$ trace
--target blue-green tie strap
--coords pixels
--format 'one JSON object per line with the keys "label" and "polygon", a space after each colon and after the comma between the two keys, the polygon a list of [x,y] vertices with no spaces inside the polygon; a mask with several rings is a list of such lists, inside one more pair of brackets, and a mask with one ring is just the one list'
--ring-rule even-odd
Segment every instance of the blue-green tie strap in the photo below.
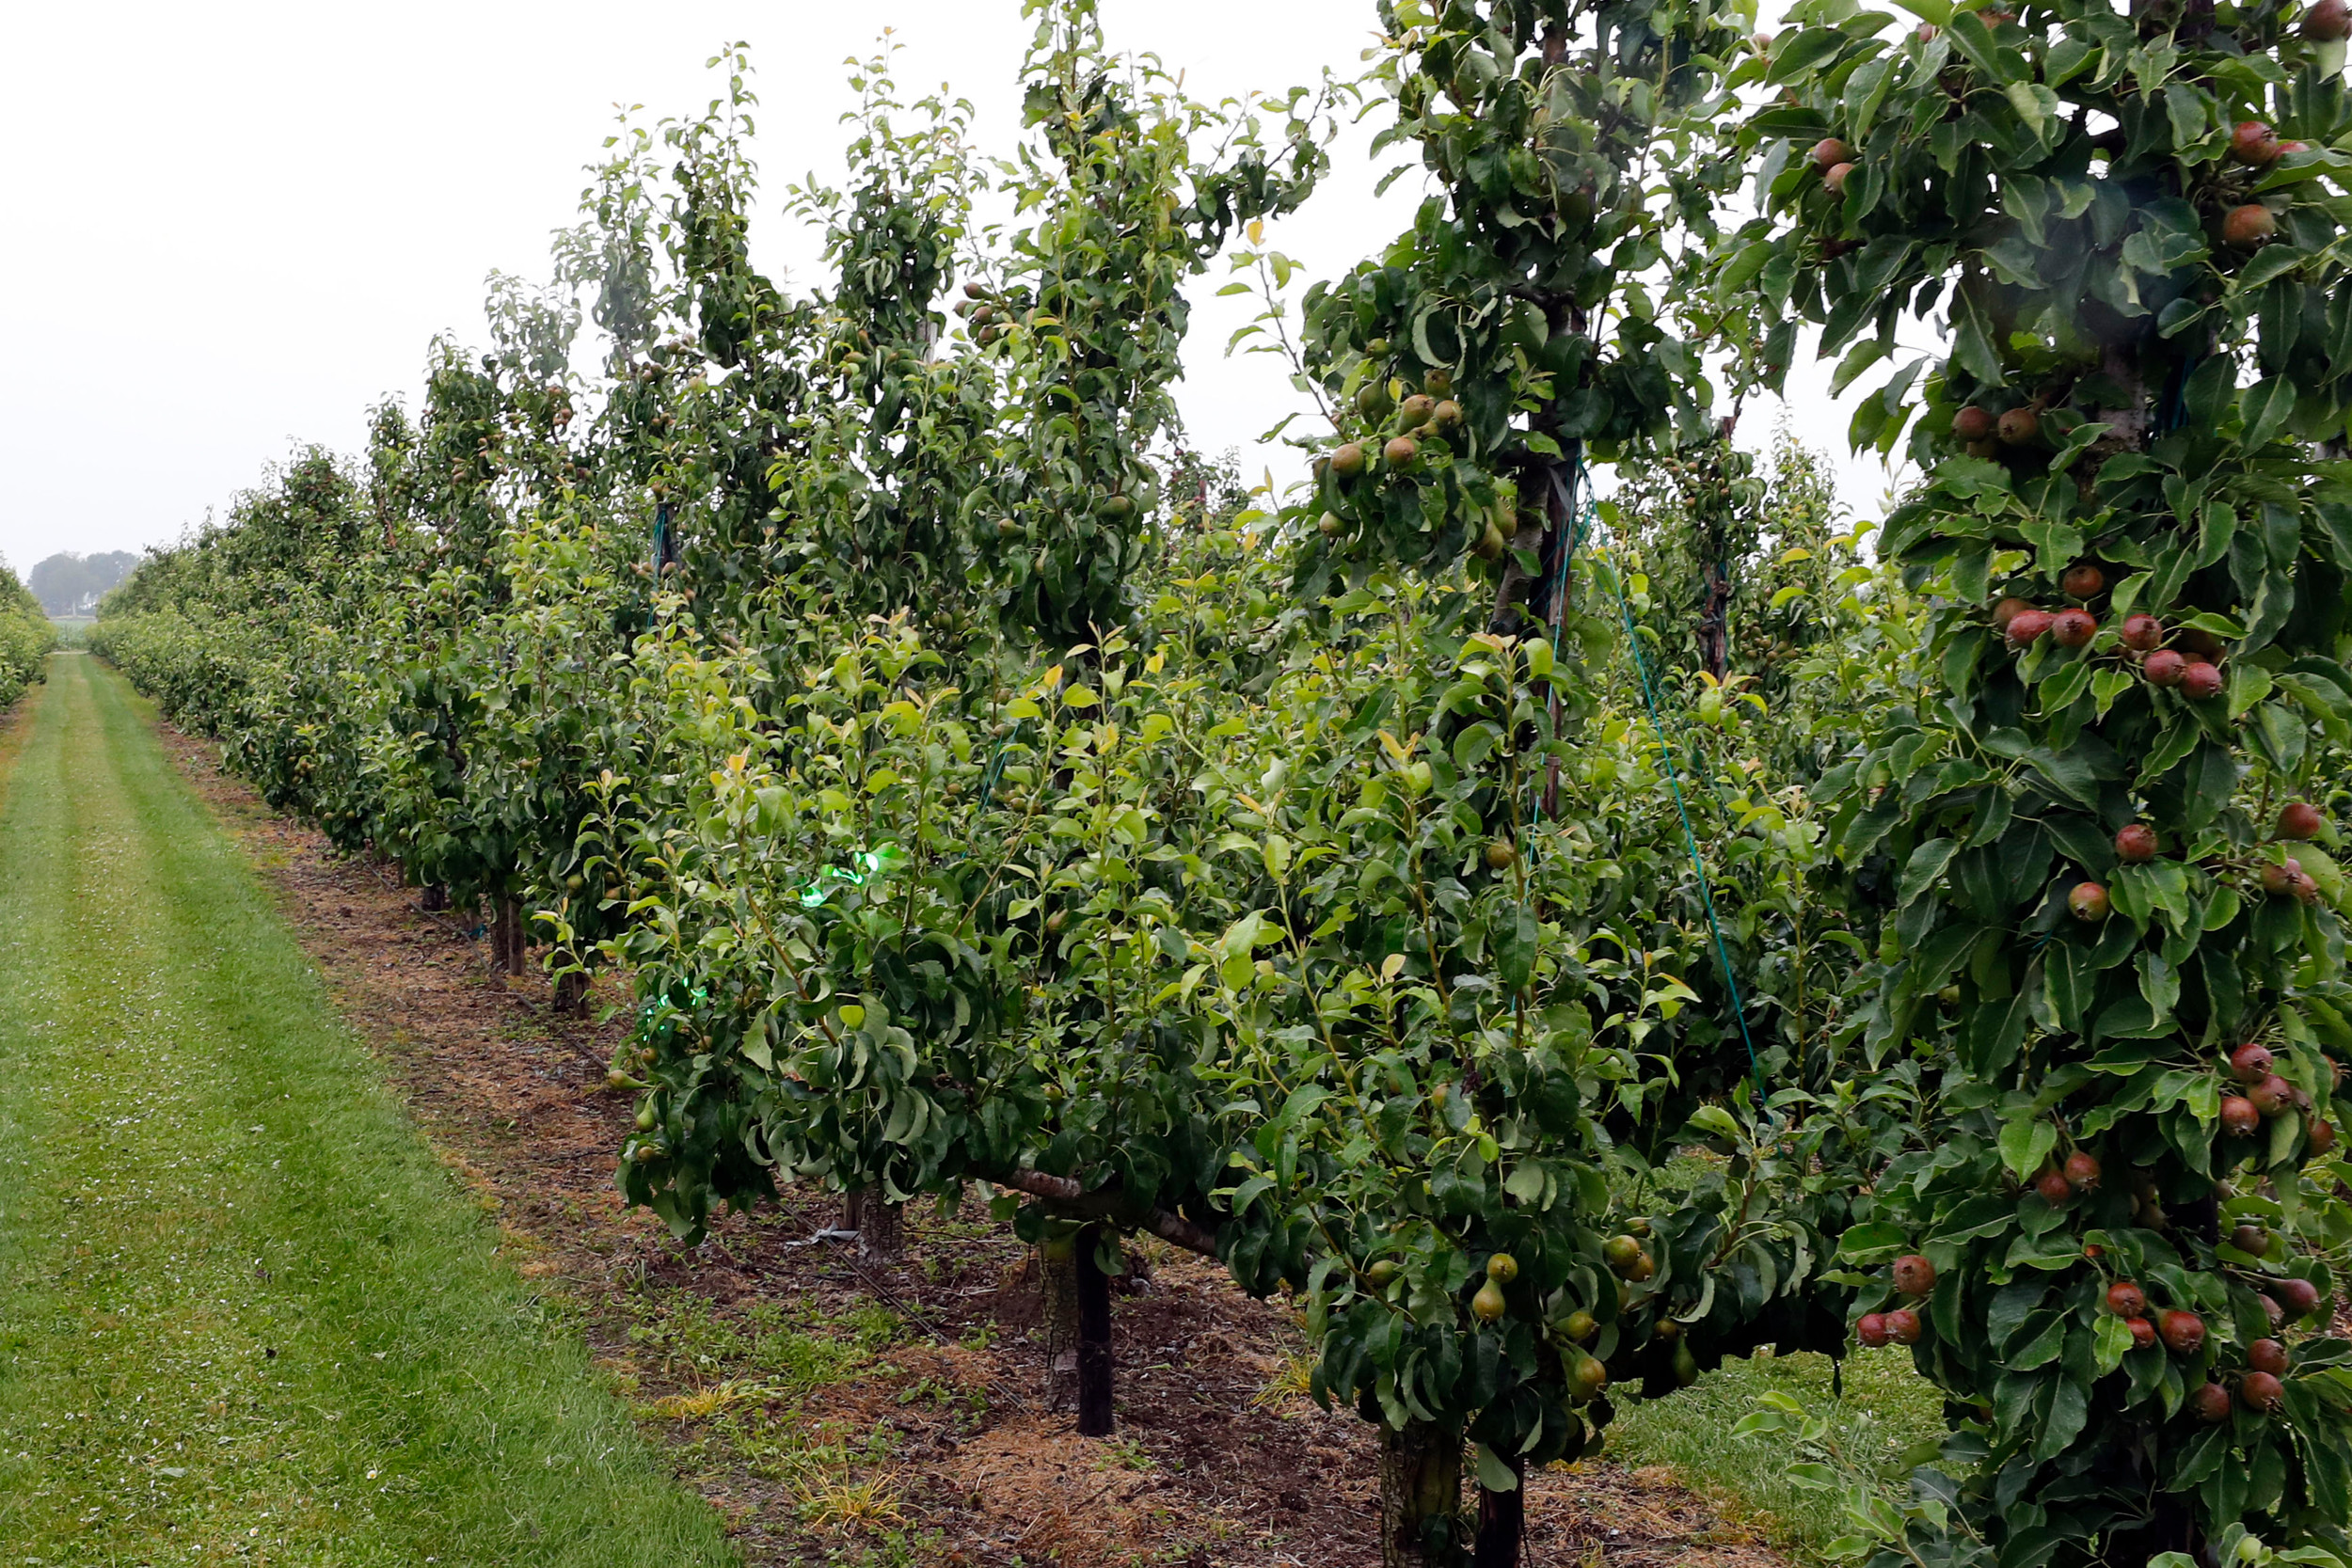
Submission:
{"label": "blue-green tie strap", "polygon": [[1761,1111],[1766,1096],[1765,1081],[1744,1014],[1744,1004],[1738,987],[1711,893],[1711,886],[1683,797],[1667,736],[1640,644],[1639,634],[1622,581],[1622,572],[1613,569],[1611,576],[1620,606],[1645,703],[1677,807],[1691,860],[1697,876],[1714,944],[1740,1032],[1749,1058]]}

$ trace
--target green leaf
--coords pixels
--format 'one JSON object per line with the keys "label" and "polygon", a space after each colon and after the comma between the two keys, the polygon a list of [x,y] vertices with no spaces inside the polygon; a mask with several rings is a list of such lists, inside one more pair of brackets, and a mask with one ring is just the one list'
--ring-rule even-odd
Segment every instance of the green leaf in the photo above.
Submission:
{"label": "green leaf", "polygon": [[2248,450],[2260,448],[2283,427],[2296,409],[2296,393],[2293,385],[2284,375],[2273,375],[2264,379],[2246,390],[2240,401],[2246,431],[2241,442]]}
{"label": "green leaf", "polygon": [[2098,1371],[2104,1376],[2120,1367],[2123,1357],[2133,1347],[2133,1335],[2123,1320],[2109,1314],[2102,1314],[2094,1332],[2094,1351]]}
{"label": "green leaf", "polygon": [[2055,941],[2044,949],[2042,963],[2043,989],[2054,1027],[2067,1033],[2080,1033],[2084,1017],[2095,987],[2095,977],[2089,965],[2070,943]]}
{"label": "green leaf", "polygon": [[2012,1119],[2003,1126],[1998,1140],[1998,1147],[2005,1165],[2021,1181],[2028,1180],[2042,1169],[2058,1142],[2058,1133],[2055,1126],[2043,1119]]}
{"label": "green leaf", "polygon": [[1486,1443],[1473,1444],[1476,1460],[1476,1471],[1480,1486],[1487,1492],[1502,1493],[1516,1491],[1520,1483],[1518,1474]]}
{"label": "green leaf", "polygon": [[1784,84],[1813,71],[1815,67],[1844,50],[1851,41],[1844,33],[1833,27],[1812,27],[1776,40],[1766,80],[1772,85]]}
{"label": "green leaf", "polygon": [[1960,841],[1952,838],[1936,838],[1919,845],[1908,859],[1901,879],[1898,901],[1899,907],[1908,905],[1935,883],[1960,847]]}
{"label": "green leaf", "polygon": [[1909,1244],[1907,1231],[1890,1223],[1882,1221],[1868,1221],[1849,1227],[1840,1238],[1837,1255],[1843,1260],[1860,1263],[1868,1263],[1886,1260],[1903,1252]]}

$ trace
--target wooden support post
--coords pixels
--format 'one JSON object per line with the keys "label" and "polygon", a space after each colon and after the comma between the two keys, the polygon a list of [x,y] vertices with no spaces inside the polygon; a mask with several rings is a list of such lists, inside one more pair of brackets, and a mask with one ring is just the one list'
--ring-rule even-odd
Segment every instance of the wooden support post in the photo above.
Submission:
{"label": "wooden support post", "polygon": [[1525,1470],[1523,1458],[1512,1456],[1504,1460],[1520,1483],[1509,1491],[1492,1491],[1481,1484],[1478,1493],[1478,1527],[1472,1560],[1474,1568],[1519,1568],[1522,1559],[1524,1533]]}

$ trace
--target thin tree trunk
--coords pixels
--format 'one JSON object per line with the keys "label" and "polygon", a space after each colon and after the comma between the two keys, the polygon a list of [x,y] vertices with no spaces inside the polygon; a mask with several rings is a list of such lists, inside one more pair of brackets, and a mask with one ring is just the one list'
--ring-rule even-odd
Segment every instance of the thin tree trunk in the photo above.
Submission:
{"label": "thin tree trunk", "polygon": [[575,1018],[585,1016],[589,984],[588,975],[582,972],[568,972],[558,976],[554,984],[553,1006],[559,1014]]}
{"label": "thin tree trunk", "polygon": [[492,926],[492,964],[494,972],[517,976],[525,973],[527,949],[519,903],[513,898],[502,896],[494,901]]}
{"label": "thin tree trunk", "polygon": [[1079,1315],[1075,1236],[1048,1238],[1040,1247],[1040,1274],[1048,1369],[1046,1406],[1050,1410],[1067,1409],[1075,1402],[1077,1393]]}
{"label": "thin tree trunk", "polygon": [[1458,1438],[1429,1423],[1411,1422],[1401,1432],[1383,1427],[1379,1475],[1383,1568],[1437,1568],[1454,1560],[1453,1537],[1459,1527],[1461,1446]]}
{"label": "thin tree trunk", "polygon": [[1718,560],[1705,562],[1705,594],[1699,628],[1702,657],[1708,672],[1720,683],[1726,677],[1728,667],[1728,605],[1731,590],[1725,565]]}
{"label": "thin tree trunk", "polygon": [[1114,1430],[1110,1282],[1096,1261],[1096,1249],[1101,1238],[1099,1227],[1088,1227],[1077,1239],[1075,1264],[1078,1328],[1077,1352],[1077,1431],[1081,1435],[1108,1436]]}
{"label": "thin tree trunk", "polygon": [[1525,1476],[1523,1457],[1497,1455],[1513,1470],[1520,1484],[1509,1491],[1497,1492],[1481,1485],[1478,1490],[1478,1525],[1472,1568],[1518,1568],[1523,1559]]}
{"label": "thin tree trunk", "polygon": [[447,885],[436,882],[424,884],[421,895],[421,909],[428,912],[439,912],[448,911],[451,906]]}
{"label": "thin tree trunk", "polygon": [[889,1203],[879,1189],[865,1189],[855,1195],[857,1210],[854,1227],[858,1233],[858,1250],[861,1260],[875,1264],[896,1263],[903,1255],[903,1206]]}

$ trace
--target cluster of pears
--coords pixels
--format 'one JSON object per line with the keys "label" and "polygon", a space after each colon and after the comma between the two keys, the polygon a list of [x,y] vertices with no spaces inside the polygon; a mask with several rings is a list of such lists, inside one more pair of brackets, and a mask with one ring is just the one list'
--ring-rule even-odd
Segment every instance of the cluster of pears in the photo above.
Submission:
{"label": "cluster of pears", "polygon": [[[1464,410],[1454,395],[1454,372],[1440,366],[1423,372],[1417,383],[1404,376],[1377,377],[1366,382],[1356,396],[1356,411],[1375,430],[1386,425],[1389,435],[1346,441],[1316,464],[1318,478],[1327,473],[1345,494],[1364,481],[1415,473],[1422,464],[1423,443],[1436,438],[1458,444],[1465,421]],[[1471,530],[1470,550],[1485,561],[1501,558],[1517,525],[1517,490],[1508,481],[1500,481],[1495,500]],[[1324,512],[1318,529],[1327,538],[1341,533],[1347,524],[1337,513]],[[1367,346],[1368,356],[1377,360],[1390,351],[1386,339],[1374,339]]]}
{"label": "cluster of pears", "polygon": [[1020,304],[1005,292],[993,291],[980,281],[975,280],[963,284],[964,298],[954,307],[954,313],[966,322],[975,344],[984,348],[996,344],[1017,325],[1027,329],[1035,325],[1036,311]]}
{"label": "cluster of pears", "polygon": [[[1453,372],[1441,367],[1428,371],[1421,379],[1419,391],[1404,377],[1373,378],[1362,387],[1357,397],[1357,411],[1374,427],[1388,423],[1392,433],[1378,448],[1378,460],[1394,471],[1410,471],[1419,461],[1422,441],[1454,434],[1463,422],[1463,410],[1453,395]],[[1372,440],[1345,442],[1329,456],[1332,472],[1344,483],[1359,478],[1372,467]],[[1375,340],[1373,347],[1385,352],[1386,340]]]}
{"label": "cluster of pears", "polygon": [[[2302,141],[2280,138],[2268,123],[2251,119],[2234,125],[2228,150],[2229,161],[2240,170],[2225,173],[2214,191],[2219,199],[2215,230],[2224,246],[2249,251],[2274,237],[2278,230],[2278,206],[2287,198],[2254,199],[2247,176],[2258,176],[2282,159],[2311,150]],[[2300,17],[2298,30],[2304,40],[2320,45],[2324,75],[2332,76],[2342,68],[2346,39],[2352,39],[2352,6],[2345,0],[2317,0]],[[1861,169],[1861,152],[1842,138],[1833,135],[1816,142],[1806,154],[1828,198],[1839,201]],[[1987,26],[1995,28],[2016,21],[2013,11],[1987,8],[1978,13]],[[1940,29],[1923,21],[1915,30],[1913,43],[1923,50]],[[1852,249],[1857,242],[1832,240],[1823,248],[1832,257]],[[1947,74],[1946,89],[1957,94],[1965,89],[1963,78]],[[1769,46],[1759,40],[1759,54]]]}

